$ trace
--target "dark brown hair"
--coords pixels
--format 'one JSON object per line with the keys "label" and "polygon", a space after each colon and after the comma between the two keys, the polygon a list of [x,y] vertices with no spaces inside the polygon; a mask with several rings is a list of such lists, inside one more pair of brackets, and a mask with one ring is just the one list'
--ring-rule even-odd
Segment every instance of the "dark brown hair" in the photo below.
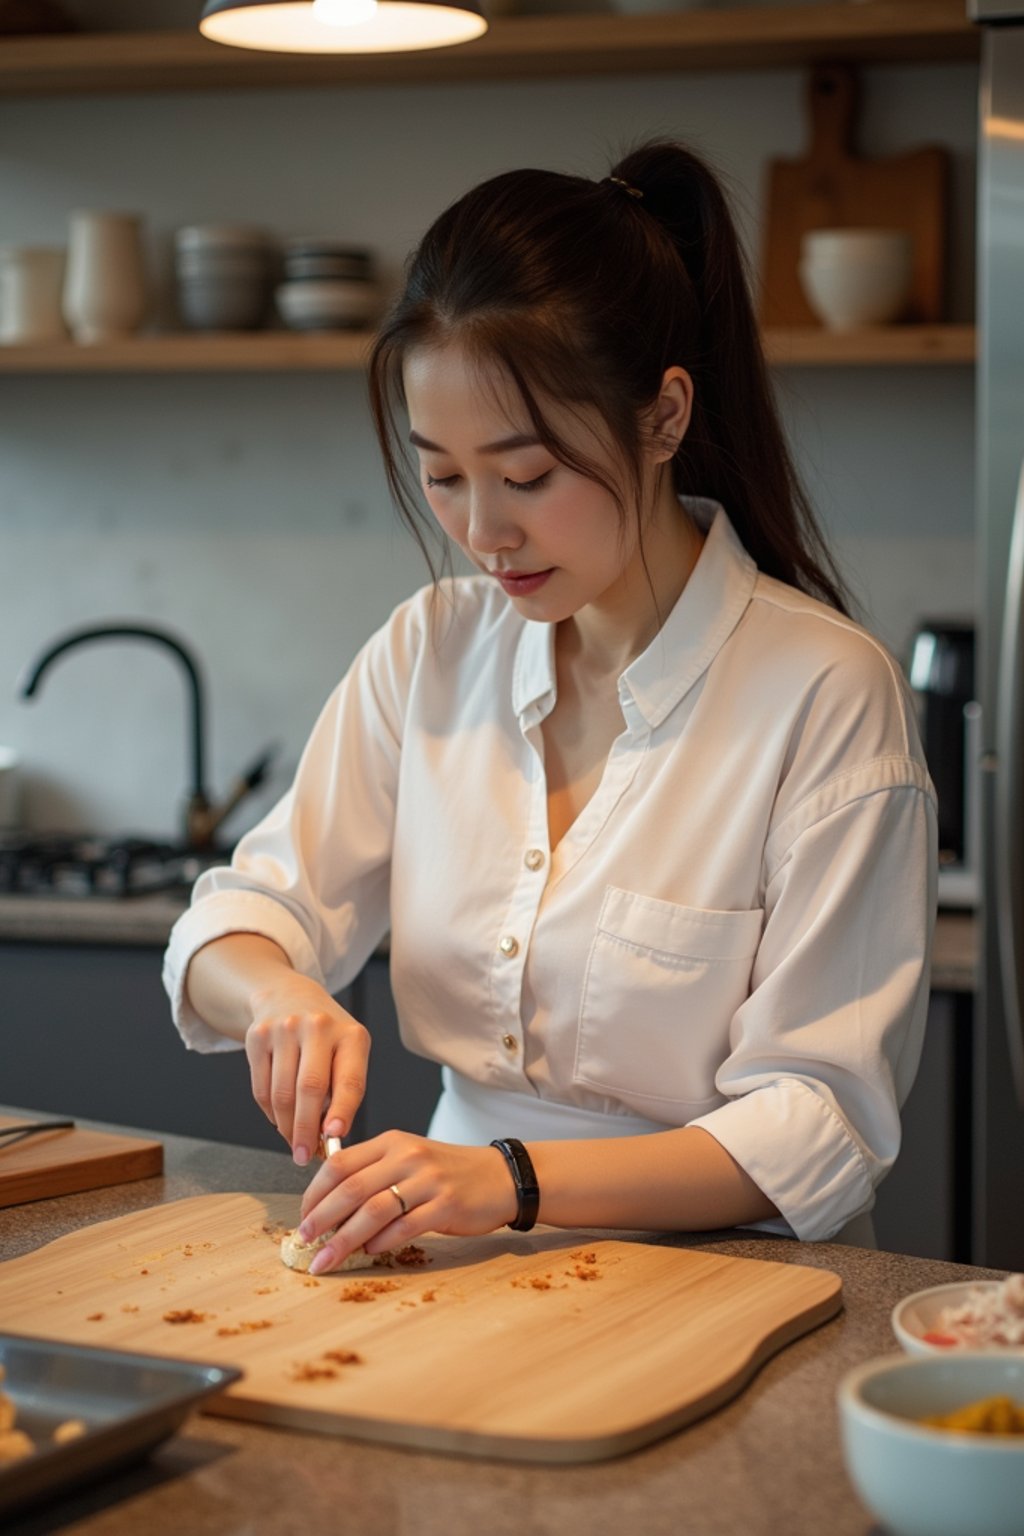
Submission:
{"label": "dark brown hair", "polygon": [[411,348],[458,343],[470,359],[497,365],[516,385],[539,438],[561,462],[606,486],[626,514],[621,490],[554,432],[542,411],[544,399],[597,409],[637,491],[641,483],[641,414],[657,397],[666,368],[681,365],[694,380],[691,423],[671,464],[676,493],[713,498],[724,506],[742,542],[761,570],[848,612],[848,595],[794,468],[774,404],[736,231],[722,187],[708,166],[681,144],[652,139],[624,156],[603,182],[534,168],[504,173],[476,186],[439,216],[410,258],[405,288],[377,334],[369,365],[370,403],[392,495],[427,556],[408,460],[395,419],[404,401],[401,364]]}

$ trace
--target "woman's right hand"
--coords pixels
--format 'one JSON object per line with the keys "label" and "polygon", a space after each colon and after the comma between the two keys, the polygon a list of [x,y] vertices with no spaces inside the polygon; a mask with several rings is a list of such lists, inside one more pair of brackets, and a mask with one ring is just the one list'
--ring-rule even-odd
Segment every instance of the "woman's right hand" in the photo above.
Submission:
{"label": "woman's right hand", "polygon": [[346,1136],[364,1095],[370,1044],[369,1032],[315,982],[292,971],[255,992],[251,997],[252,1020],[243,1039],[250,1068],[253,1094],[260,1107],[290,1145],[295,1163],[304,1167],[317,1148],[320,1134]]}

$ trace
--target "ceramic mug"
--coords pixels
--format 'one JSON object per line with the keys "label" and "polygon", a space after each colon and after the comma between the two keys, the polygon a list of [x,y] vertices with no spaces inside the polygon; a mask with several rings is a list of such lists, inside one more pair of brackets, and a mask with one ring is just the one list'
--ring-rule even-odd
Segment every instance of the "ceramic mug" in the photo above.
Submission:
{"label": "ceramic mug", "polygon": [[0,343],[10,345],[66,339],[67,334],[62,315],[61,304],[66,252],[60,248],[0,246]]}
{"label": "ceramic mug", "polygon": [[71,215],[67,267],[63,295],[63,312],[76,342],[88,344],[131,334],[139,329],[146,311],[146,288],[140,217],[130,214],[79,210]]}

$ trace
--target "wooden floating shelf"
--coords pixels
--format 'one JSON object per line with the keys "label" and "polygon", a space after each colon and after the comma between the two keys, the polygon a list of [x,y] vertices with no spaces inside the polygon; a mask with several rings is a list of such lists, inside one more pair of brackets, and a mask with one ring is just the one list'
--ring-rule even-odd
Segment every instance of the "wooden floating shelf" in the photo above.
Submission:
{"label": "wooden floating shelf", "polygon": [[817,61],[924,62],[977,59],[980,53],[979,30],[967,20],[963,0],[835,0],[820,5],[751,6],[626,16],[606,13],[499,17],[481,39],[453,47],[402,54],[317,56],[262,53],[215,44],[192,30],[3,37],[0,41],[0,94],[36,95],[319,85],[376,85],[704,70],[740,70],[803,66]]}
{"label": "wooden floating shelf", "polygon": [[[373,336],[369,331],[307,334],[267,331],[244,333],[179,333],[135,337],[87,346],[66,342],[18,346],[0,346],[0,374],[272,372],[323,372],[354,371],[364,367]],[[975,331],[972,325],[906,325],[837,334],[818,329],[769,329],[762,339],[771,366],[811,366],[969,364],[975,360]]]}
{"label": "wooden floating shelf", "polygon": [[278,331],[153,334],[85,345],[68,342],[0,346],[0,373],[83,373],[284,372],[353,370],[363,368],[373,333],[345,332],[306,334]]}
{"label": "wooden floating shelf", "polygon": [[976,335],[974,326],[969,324],[936,324],[932,325],[895,325],[838,333],[816,328],[771,328],[762,333],[766,354],[771,366],[836,366],[973,364],[976,357]]}

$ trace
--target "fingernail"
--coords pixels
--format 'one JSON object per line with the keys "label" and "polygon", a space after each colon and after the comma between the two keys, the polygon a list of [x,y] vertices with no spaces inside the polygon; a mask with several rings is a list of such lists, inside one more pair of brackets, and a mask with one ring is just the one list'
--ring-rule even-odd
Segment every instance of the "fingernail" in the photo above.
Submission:
{"label": "fingernail", "polygon": [[309,1274],[316,1275],[322,1273],[333,1265],[335,1256],[329,1247],[325,1247],[317,1252],[310,1265]]}
{"label": "fingernail", "polygon": [[312,1224],[308,1222],[302,1222],[296,1230],[296,1235],[300,1241],[306,1243],[310,1242],[314,1234]]}
{"label": "fingernail", "polygon": [[309,1162],[309,1153],[306,1147],[302,1145],[298,1145],[293,1150],[293,1159],[296,1165],[303,1168]]}
{"label": "fingernail", "polygon": [[324,1134],[332,1136],[343,1136],[345,1133],[345,1122],[339,1118],[335,1117],[324,1126]]}

